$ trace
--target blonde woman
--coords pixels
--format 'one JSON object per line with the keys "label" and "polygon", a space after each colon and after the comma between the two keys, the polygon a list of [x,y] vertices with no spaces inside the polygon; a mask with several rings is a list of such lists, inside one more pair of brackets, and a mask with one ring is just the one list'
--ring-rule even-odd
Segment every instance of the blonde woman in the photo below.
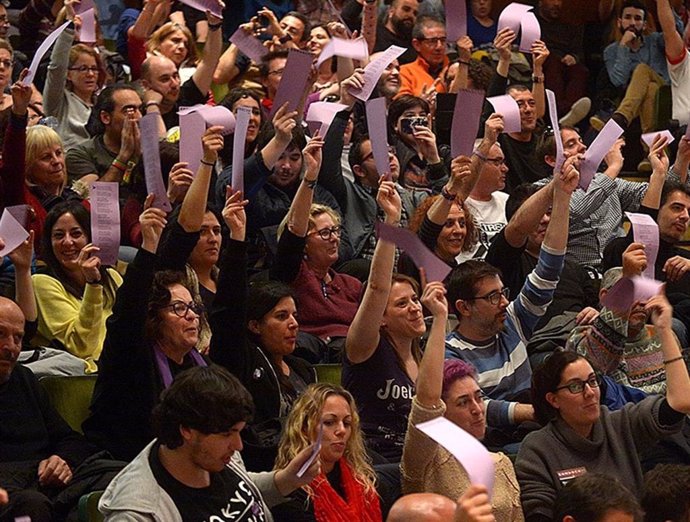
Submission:
{"label": "blonde woman", "polygon": [[295,404],[287,420],[274,469],[282,468],[304,449],[314,443],[322,426],[321,450],[319,456],[322,471],[310,484],[292,494],[292,500],[275,507],[273,513],[275,521],[358,522],[382,521],[382,516],[378,497],[375,487],[375,473],[365,450],[356,405],[351,394],[339,386],[326,383],[311,384]]}

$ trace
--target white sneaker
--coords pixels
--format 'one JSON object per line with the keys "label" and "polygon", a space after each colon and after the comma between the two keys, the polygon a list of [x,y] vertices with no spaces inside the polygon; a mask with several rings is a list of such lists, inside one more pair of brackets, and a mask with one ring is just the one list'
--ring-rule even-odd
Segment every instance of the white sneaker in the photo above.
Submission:
{"label": "white sneaker", "polygon": [[559,119],[559,126],[574,126],[585,118],[591,109],[591,100],[587,97],[583,97],[574,102],[568,113]]}

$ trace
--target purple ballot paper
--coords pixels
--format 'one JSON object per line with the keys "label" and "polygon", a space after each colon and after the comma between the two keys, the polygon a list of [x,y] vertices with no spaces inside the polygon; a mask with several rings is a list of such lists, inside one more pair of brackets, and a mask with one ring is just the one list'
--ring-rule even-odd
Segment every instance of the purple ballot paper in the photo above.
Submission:
{"label": "purple ballot paper", "polygon": [[21,205],[16,205],[5,207],[6,211],[12,214],[12,215],[22,227],[28,230],[31,220],[32,211],[28,204],[19,204]]}
{"label": "purple ballot paper", "polygon": [[642,275],[652,280],[655,276],[655,267],[659,246],[659,232],[657,223],[650,215],[630,212],[624,212],[632,224],[634,241],[643,244],[645,253],[647,260],[647,266]]}
{"label": "purple ballot paper", "polygon": [[90,9],[85,11],[81,14],[82,22],[79,38],[80,41],[89,43],[96,42],[96,24],[95,13],[94,9]]}
{"label": "purple ballot paper", "polygon": [[121,236],[119,198],[119,184],[115,182],[95,182],[91,184],[89,202],[90,200],[91,227],[92,243],[100,249],[98,255],[102,264],[114,266],[117,262]]}
{"label": "purple ballot paper", "polygon": [[244,54],[256,63],[260,63],[263,56],[265,56],[268,52],[267,48],[263,46],[262,42],[252,34],[245,31],[240,27],[232,35],[229,40],[232,43]]}
{"label": "purple ballot paper", "polygon": [[541,30],[540,25],[535,15],[529,11],[523,14],[521,21],[521,32],[519,49],[523,52],[531,52],[531,48],[534,42],[540,39],[541,35]]}
{"label": "purple ballot paper", "polygon": [[141,142],[147,192],[155,195],[153,206],[168,212],[172,211],[172,207],[168,197],[161,170],[159,142],[158,131],[158,119],[160,115],[156,113],[151,113],[142,117],[140,121],[140,126]]}
{"label": "purple ballot paper", "polygon": [[416,428],[431,438],[447,450],[457,459],[468,474],[471,484],[485,485],[491,499],[493,489],[495,473],[495,464],[492,456],[479,440],[446,418],[442,416],[416,425]]}
{"label": "purple ballot paper", "polygon": [[348,58],[355,60],[367,60],[369,56],[367,43],[363,37],[352,40],[343,39],[334,36],[326,45],[323,49],[314,66],[319,67],[325,61],[333,56],[338,56]]}
{"label": "purple ballot paper", "polygon": [[386,224],[377,221],[376,226],[377,235],[380,240],[391,242],[407,253],[419,269],[424,268],[429,282],[438,281],[443,281],[452,268],[440,259],[424,245],[417,235],[408,230]]}
{"label": "purple ballot paper", "polygon": [[8,212],[6,208],[0,218],[0,238],[2,238],[6,247],[0,250],[0,258],[10,253],[25,241],[30,235],[13,216],[11,212]]}
{"label": "purple ballot paper", "polygon": [[372,152],[379,177],[390,175],[390,161],[388,151],[386,114],[386,105],[384,96],[366,101],[366,111],[368,132],[371,142]]}
{"label": "purple ballot paper", "polygon": [[235,130],[233,138],[232,171],[232,179],[231,184],[233,191],[244,191],[244,178],[243,174],[245,145],[248,126],[252,111],[251,107],[238,107],[237,112]]}
{"label": "purple ballot paper", "polygon": [[484,95],[483,91],[476,90],[460,89],[457,95],[455,104],[451,130],[451,153],[454,158],[460,155],[470,156],[474,148],[474,143],[476,139],[483,105]]}
{"label": "purple ballot paper", "polygon": [[559,172],[562,165],[565,159],[563,151],[562,137],[560,131],[555,98],[553,91],[546,89],[545,93],[548,101],[549,111],[554,138],[556,145],[556,163],[554,168],[554,172]]}
{"label": "purple ballot paper", "polygon": [[447,37],[449,41],[457,41],[458,39],[467,35],[467,23],[466,0],[445,0],[446,26]]}
{"label": "purple ballot paper", "polygon": [[586,151],[584,159],[580,165],[580,177],[579,186],[586,191],[604,158],[616,141],[624,132],[622,128],[612,119],[610,119]]}
{"label": "purple ballot paper", "polygon": [[295,49],[290,49],[281,80],[278,87],[273,105],[272,115],[284,104],[288,101],[288,111],[294,111],[298,110],[307,84],[309,75],[312,67],[313,56],[308,52]]}
{"label": "purple ballot paper", "polygon": [[659,281],[640,276],[635,276],[631,278],[624,277],[611,287],[602,300],[602,304],[609,308],[614,310],[625,311],[629,310],[634,303],[639,302],[644,302],[659,294],[664,284]]}
{"label": "purple ballot paper", "polygon": [[180,0],[180,2],[193,8],[203,12],[209,11],[218,18],[222,18],[222,13],[223,7],[218,0]]}
{"label": "purple ballot paper", "polygon": [[504,120],[504,133],[521,132],[521,127],[520,110],[514,98],[509,95],[494,96],[486,99],[494,107],[494,112],[502,115]]}
{"label": "purple ballot paper", "polygon": [[30,85],[32,82],[42,58],[44,56],[60,35],[67,27],[72,22],[68,21],[57,28],[51,33],[48,36],[41,44],[34,55],[27,75],[23,81],[23,85]]}
{"label": "purple ballot paper", "polygon": [[406,48],[392,45],[374,60],[369,63],[364,69],[364,82],[361,90],[350,89],[350,93],[357,98],[363,101],[368,100],[372,93],[378,81],[386,67],[406,51]]}
{"label": "purple ballot paper", "polygon": [[667,138],[666,146],[670,145],[675,139],[669,130],[665,129],[665,130],[642,134],[641,139],[643,143],[644,143],[651,149],[653,143],[657,136],[660,135]]}
{"label": "purple ballot paper", "polygon": [[519,3],[512,3],[505,7],[505,9],[500,14],[497,26],[497,31],[499,32],[504,28],[509,27],[517,35],[521,27],[521,22],[523,15],[532,9],[532,6]]}
{"label": "purple ballot paper", "polygon": [[296,475],[301,478],[319,455],[322,443],[323,433],[323,422],[321,422],[319,427],[319,431],[317,436],[312,453],[308,459],[302,466],[298,471]]}
{"label": "purple ballot paper", "polygon": [[188,167],[195,175],[200,163],[203,153],[203,148],[201,139],[206,129],[211,126],[218,125],[223,127],[223,134],[226,135],[233,132],[235,127],[235,118],[232,112],[225,107],[221,106],[212,107],[212,106],[198,104],[193,106],[180,108],[178,112],[180,116],[180,161],[188,162]]}
{"label": "purple ballot paper", "polygon": [[305,120],[308,122],[312,122],[317,124],[316,128],[319,130],[319,135],[323,138],[325,138],[331,124],[337,113],[348,108],[348,106],[343,104],[328,102],[312,102],[309,106]]}

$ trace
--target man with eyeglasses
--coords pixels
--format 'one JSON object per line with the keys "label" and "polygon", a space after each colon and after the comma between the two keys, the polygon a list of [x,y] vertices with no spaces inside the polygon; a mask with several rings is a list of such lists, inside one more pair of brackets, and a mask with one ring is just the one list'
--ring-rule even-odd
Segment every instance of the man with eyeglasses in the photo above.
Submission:
{"label": "man with eyeglasses", "polygon": [[[461,254],[464,259],[484,259],[495,236],[505,227],[507,222],[505,212],[505,206],[509,195],[502,191],[505,187],[506,177],[508,170],[503,152],[499,143],[494,143],[485,159],[480,164],[480,170],[478,179],[465,203],[471,209],[473,218],[479,230],[479,240],[474,250],[470,252]],[[475,145],[482,143],[478,140]]]}
{"label": "man with eyeglasses", "polygon": [[448,65],[449,61],[446,55],[446,49],[447,37],[445,25],[442,20],[429,16],[425,16],[418,19],[412,31],[412,45],[418,55],[416,61],[401,66],[400,71],[401,86],[398,95],[409,94],[416,96],[421,96],[430,92],[446,93],[446,88],[443,82],[439,81],[441,72]]}
{"label": "man with eyeglasses", "polygon": [[272,111],[274,99],[279,85],[282,78],[283,71],[287,62],[288,50],[282,49],[281,50],[270,52],[263,57],[260,66],[261,83],[266,91],[266,95],[261,102],[262,106],[268,115]]}
{"label": "man with eyeglasses", "polygon": [[473,260],[467,261],[454,269],[447,280],[447,297],[457,315],[458,325],[446,338],[446,358],[459,358],[471,364],[478,370],[478,384],[487,397],[487,433],[485,444],[490,448],[500,448],[519,441],[520,437],[515,435],[515,426],[534,419],[534,409],[530,403],[531,370],[526,347],[535,326],[551,302],[564,262],[568,233],[568,210],[571,196],[579,181],[579,173],[574,165],[574,158],[569,158],[557,174],[553,189],[554,212],[563,218],[551,221],[548,225],[536,268],[530,274],[516,299],[510,303],[508,289],[504,286],[499,270],[484,262]]}

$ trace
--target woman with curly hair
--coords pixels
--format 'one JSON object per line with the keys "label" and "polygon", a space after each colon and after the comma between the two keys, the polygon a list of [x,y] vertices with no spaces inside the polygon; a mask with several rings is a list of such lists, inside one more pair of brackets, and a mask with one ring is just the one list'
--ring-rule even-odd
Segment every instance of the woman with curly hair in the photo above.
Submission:
{"label": "woman with curly hair", "polygon": [[382,517],[378,496],[375,487],[375,473],[365,449],[355,401],[351,394],[339,386],[326,383],[311,384],[306,391],[295,403],[287,421],[275,466],[276,470],[282,468],[304,449],[315,441],[322,430],[320,455],[321,473],[311,483],[292,494],[292,500],[275,507],[273,513],[275,521],[360,522],[381,521]]}

